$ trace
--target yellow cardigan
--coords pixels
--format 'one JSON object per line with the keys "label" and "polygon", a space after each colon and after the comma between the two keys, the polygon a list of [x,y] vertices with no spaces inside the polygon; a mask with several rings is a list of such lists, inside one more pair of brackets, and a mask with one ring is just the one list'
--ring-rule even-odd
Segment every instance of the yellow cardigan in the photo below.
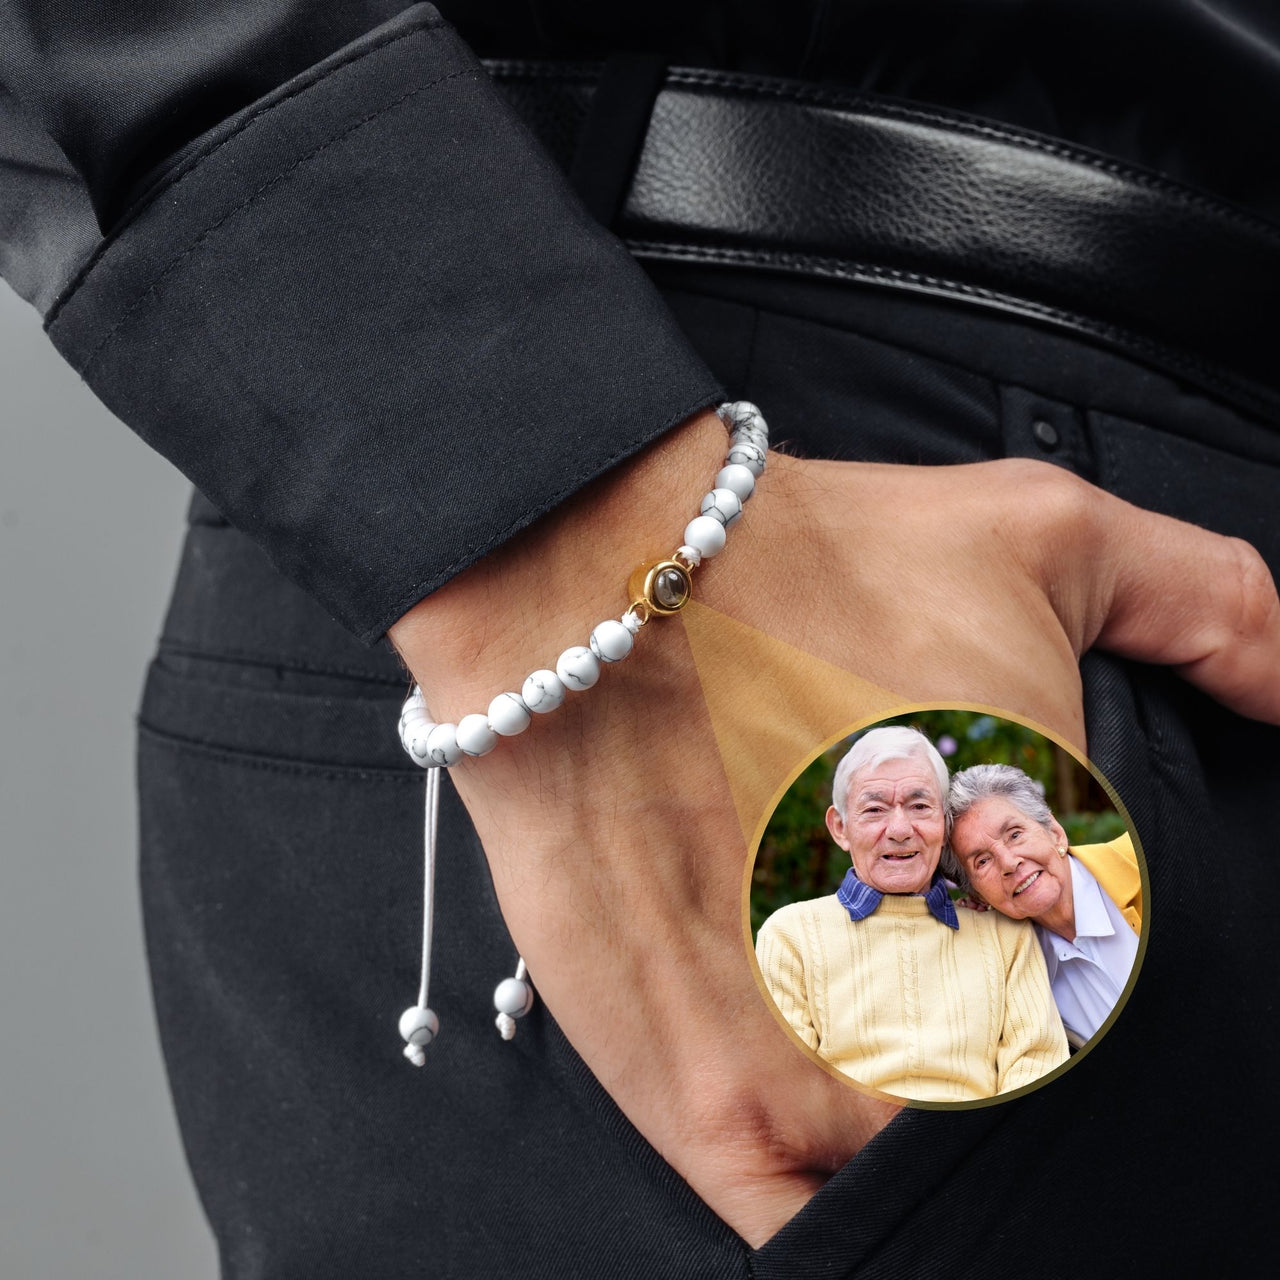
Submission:
{"label": "yellow cardigan", "polygon": [[1071,846],[1070,851],[1090,872],[1136,933],[1141,934],[1142,898],[1141,878],[1135,848],[1128,832],[1110,842],[1087,845]]}
{"label": "yellow cardigan", "polygon": [[994,1096],[1034,1081],[1068,1058],[1067,1041],[1050,992],[1044,958],[1032,927],[991,912],[959,911],[960,930],[953,930],[932,917],[921,895],[886,895],[872,915],[853,923],[835,895],[780,908],[760,928],[756,955],[773,1002],[802,1041],[839,1070],[858,1081],[907,1100],[962,1101]]}

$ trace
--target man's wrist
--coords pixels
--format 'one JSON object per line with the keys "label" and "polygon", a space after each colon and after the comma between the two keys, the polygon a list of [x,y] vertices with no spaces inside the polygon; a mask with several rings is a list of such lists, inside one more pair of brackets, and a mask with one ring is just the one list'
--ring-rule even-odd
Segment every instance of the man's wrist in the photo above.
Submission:
{"label": "man's wrist", "polygon": [[670,553],[680,541],[683,529],[723,461],[727,431],[713,410],[694,415],[633,459],[609,472],[406,613],[387,633],[421,684],[434,717],[445,721],[486,706],[490,698],[508,688],[518,691],[528,671],[553,665],[557,654],[570,644],[583,644],[592,627],[603,618],[616,617],[627,607],[627,577],[637,564]]}

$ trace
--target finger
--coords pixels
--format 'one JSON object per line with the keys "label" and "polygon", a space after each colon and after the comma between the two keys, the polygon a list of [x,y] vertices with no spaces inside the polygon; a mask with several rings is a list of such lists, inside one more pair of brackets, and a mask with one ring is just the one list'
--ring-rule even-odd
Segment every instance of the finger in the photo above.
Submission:
{"label": "finger", "polygon": [[1240,714],[1280,724],[1280,601],[1268,566],[1250,544],[1112,500],[1104,514],[1102,552],[1113,591],[1095,640],[1098,646],[1127,657],[1175,667],[1186,679]]}

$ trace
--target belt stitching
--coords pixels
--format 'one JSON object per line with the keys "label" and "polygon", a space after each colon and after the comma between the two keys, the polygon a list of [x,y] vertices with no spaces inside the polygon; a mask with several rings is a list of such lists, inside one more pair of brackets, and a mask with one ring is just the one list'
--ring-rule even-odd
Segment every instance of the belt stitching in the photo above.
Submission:
{"label": "belt stitching", "polygon": [[638,256],[703,261],[713,258],[746,264],[800,268],[832,278],[884,279],[937,287],[949,294],[961,294],[1008,305],[1021,313],[1058,320],[1193,373],[1203,382],[1238,396],[1249,392],[1246,384],[1222,376],[1215,367],[1125,329],[1018,296],[943,277],[843,259],[767,250],[756,250],[625,239],[630,250]]}
{"label": "belt stitching", "polygon": [[[1190,206],[1249,228],[1280,245],[1280,224],[1151,171],[1036,134],[985,122],[977,118],[941,112],[885,98],[738,74],[676,68],[669,72],[666,87],[697,87],[734,90],[752,97],[793,103],[830,106],[862,114],[933,126],[942,130],[1000,141],[1023,149],[1075,162],[1170,196]],[[593,83],[599,76],[599,64],[568,64],[566,68],[529,63],[485,60],[486,67],[498,80],[531,79]]]}

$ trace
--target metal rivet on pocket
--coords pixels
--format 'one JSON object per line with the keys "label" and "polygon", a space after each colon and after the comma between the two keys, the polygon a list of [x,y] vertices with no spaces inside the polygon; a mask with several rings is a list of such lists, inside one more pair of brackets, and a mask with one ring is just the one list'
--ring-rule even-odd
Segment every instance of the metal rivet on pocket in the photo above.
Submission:
{"label": "metal rivet on pocket", "polygon": [[1055,451],[1060,443],[1060,435],[1057,429],[1049,422],[1043,419],[1037,419],[1032,425],[1032,433],[1037,443],[1047,452]]}

